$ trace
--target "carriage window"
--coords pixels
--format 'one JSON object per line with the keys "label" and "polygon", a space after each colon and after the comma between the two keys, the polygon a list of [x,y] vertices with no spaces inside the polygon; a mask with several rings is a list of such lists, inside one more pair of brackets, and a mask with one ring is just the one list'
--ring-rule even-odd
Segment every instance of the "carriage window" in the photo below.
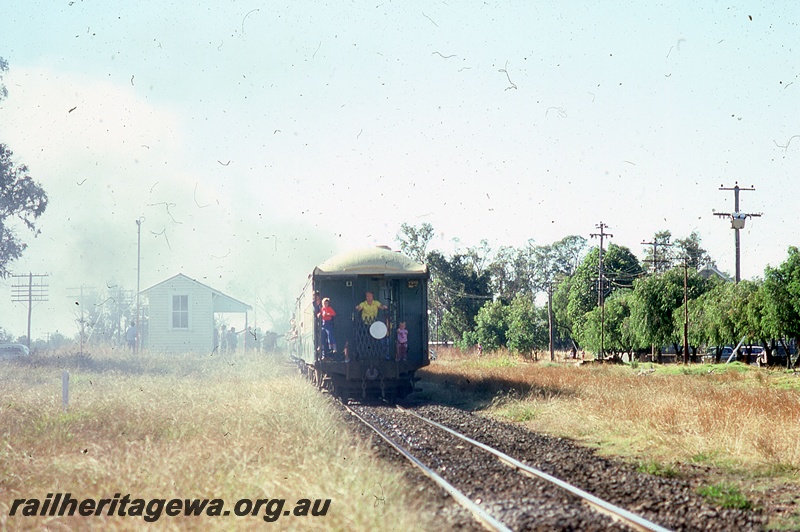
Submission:
{"label": "carriage window", "polygon": [[173,295],[172,304],[172,328],[189,328],[188,321],[189,314],[188,303],[188,295]]}

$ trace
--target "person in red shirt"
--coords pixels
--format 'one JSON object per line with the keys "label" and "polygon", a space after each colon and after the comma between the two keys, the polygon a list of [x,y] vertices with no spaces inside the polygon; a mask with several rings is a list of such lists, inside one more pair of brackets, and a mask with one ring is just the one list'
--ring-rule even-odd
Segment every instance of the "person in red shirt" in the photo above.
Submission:
{"label": "person in red shirt", "polygon": [[321,320],[321,341],[323,349],[323,358],[328,356],[337,351],[333,328],[334,322],[333,320],[336,315],[336,312],[330,304],[330,298],[323,298],[321,307],[318,316]]}

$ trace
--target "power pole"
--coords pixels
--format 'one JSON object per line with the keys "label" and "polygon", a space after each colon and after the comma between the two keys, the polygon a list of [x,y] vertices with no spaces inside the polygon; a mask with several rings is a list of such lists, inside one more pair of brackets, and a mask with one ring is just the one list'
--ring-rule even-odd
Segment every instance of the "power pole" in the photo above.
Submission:
{"label": "power pole", "polygon": [[601,221],[601,222],[595,226],[600,230],[600,232],[590,234],[591,237],[600,237],[599,258],[599,268],[598,291],[598,304],[601,308],[601,348],[600,353],[601,359],[604,359],[604,297],[605,285],[603,259],[603,241],[606,236],[613,237],[613,234],[606,233],[605,230],[608,226]]}
{"label": "power pole", "polygon": [[683,358],[684,365],[688,365],[688,257],[684,257],[684,324],[683,351],[684,349]]}
{"label": "power pole", "polygon": [[744,228],[746,218],[751,217],[760,217],[762,213],[741,213],[739,210],[739,192],[744,190],[747,191],[754,191],[755,187],[745,188],[738,187],[738,180],[733,188],[726,188],[721,185],[719,189],[725,191],[730,190],[734,191],[734,213],[722,213],[714,212],[714,215],[731,219],[731,226],[735,233],[735,281],[737,284],[741,280],[740,267],[740,230]]}
{"label": "power pole", "polygon": [[653,268],[655,274],[659,271],[659,266],[664,260],[658,261],[658,250],[659,246],[664,247],[670,247],[674,244],[667,242],[648,242],[642,241],[641,244],[644,245],[653,245],[653,259],[651,260],[646,259],[642,262],[653,262]]}
{"label": "power pole", "polygon": [[[29,274],[13,274],[12,277],[19,280],[12,283],[12,302],[26,302],[28,307],[27,326],[27,347],[30,348],[31,338],[31,327],[32,307],[34,302],[41,302],[48,301],[48,285],[44,283],[48,274],[33,274],[29,272]],[[27,283],[21,280],[27,278]]]}
{"label": "power pole", "polygon": [[553,321],[552,298],[553,291],[552,288],[552,281],[548,281],[548,317],[549,339],[549,346],[550,358],[551,362],[555,361],[554,348],[554,338]]}
{"label": "power pole", "polygon": [[85,311],[87,302],[96,302],[98,297],[98,292],[96,287],[92,287],[82,285],[67,289],[72,292],[68,297],[71,301],[77,299],[74,304],[80,307],[80,318],[78,319],[80,326],[80,353],[83,354],[84,346],[89,340],[86,333],[86,326],[87,320]]}

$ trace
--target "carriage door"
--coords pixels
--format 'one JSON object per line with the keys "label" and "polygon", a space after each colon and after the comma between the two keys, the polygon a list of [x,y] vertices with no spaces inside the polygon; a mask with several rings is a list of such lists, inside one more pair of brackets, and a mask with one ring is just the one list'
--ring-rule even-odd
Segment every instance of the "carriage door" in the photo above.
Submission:
{"label": "carriage door", "polygon": [[388,321],[387,325],[388,331],[386,336],[390,339],[394,340],[397,325],[398,309],[399,300],[397,286],[398,280],[386,279],[381,279],[380,283],[379,294],[375,297],[388,307],[387,315]]}

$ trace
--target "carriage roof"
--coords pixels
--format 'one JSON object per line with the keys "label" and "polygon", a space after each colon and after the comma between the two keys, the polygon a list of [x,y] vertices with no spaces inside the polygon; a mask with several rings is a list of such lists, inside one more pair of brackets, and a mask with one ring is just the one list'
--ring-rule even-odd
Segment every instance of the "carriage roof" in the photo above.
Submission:
{"label": "carriage roof", "polygon": [[426,265],[419,263],[400,253],[385,248],[377,247],[351,251],[337,255],[325,261],[314,269],[314,276],[333,276],[382,275],[404,277],[428,277],[428,269]]}

